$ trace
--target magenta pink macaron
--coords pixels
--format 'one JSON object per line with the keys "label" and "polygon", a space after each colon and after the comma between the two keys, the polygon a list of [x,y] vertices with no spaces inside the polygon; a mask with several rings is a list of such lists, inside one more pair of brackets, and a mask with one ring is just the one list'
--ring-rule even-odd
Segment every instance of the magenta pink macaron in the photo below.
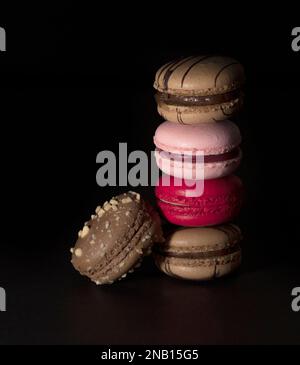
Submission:
{"label": "magenta pink macaron", "polygon": [[[213,179],[223,177],[231,174],[236,170],[240,163],[242,154],[240,149],[241,137],[239,129],[236,124],[228,120],[215,123],[203,123],[195,125],[183,125],[166,121],[159,126],[156,131],[154,137],[154,143],[156,147],[155,156],[158,167],[165,173],[179,178],[192,179]],[[199,159],[200,155],[204,158]]]}
{"label": "magenta pink macaron", "polygon": [[176,178],[172,176],[162,175],[158,181],[155,191],[158,206],[163,216],[171,223],[183,226],[207,226],[220,224],[234,219],[238,214],[241,207],[243,196],[243,189],[241,180],[236,175],[230,175],[222,178],[197,181],[204,184],[203,188],[198,195],[197,190],[202,184],[196,185],[191,181]]}

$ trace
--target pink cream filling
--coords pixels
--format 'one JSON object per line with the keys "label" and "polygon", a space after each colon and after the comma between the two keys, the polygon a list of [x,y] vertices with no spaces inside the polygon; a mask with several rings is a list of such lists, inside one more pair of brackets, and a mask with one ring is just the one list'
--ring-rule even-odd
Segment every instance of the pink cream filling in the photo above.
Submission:
{"label": "pink cream filling", "polygon": [[[240,153],[240,151],[239,147],[237,147],[232,150],[222,154],[212,155],[204,155],[204,163],[213,163],[227,161],[238,157]],[[166,158],[170,159],[174,161],[182,162],[183,161],[190,162],[194,163],[197,162],[197,155],[195,154],[188,155],[178,154],[173,153],[164,151],[162,149],[158,148],[156,149],[162,158]]]}

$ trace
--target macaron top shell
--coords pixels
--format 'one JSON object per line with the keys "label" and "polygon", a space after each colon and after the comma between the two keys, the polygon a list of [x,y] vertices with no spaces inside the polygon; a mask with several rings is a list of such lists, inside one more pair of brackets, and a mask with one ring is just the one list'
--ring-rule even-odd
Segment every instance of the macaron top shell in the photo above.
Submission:
{"label": "macaron top shell", "polygon": [[230,175],[222,178],[206,180],[203,181],[204,187],[203,194],[199,196],[199,191],[200,185],[196,186],[199,181],[194,181],[176,178],[172,176],[162,175],[159,179],[155,188],[155,192],[156,198],[164,202],[174,204],[185,206],[201,206],[221,203],[222,199],[227,199],[232,196],[233,201],[239,201],[243,194],[243,186],[240,178],[234,175]]}
{"label": "macaron top shell", "polygon": [[158,126],[154,136],[154,143],[156,147],[168,152],[175,153],[181,153],[192,154],[200,151],[207,155],[221,154],[230,151],[241,144],[241,135],[239,129],[236,124],[228,120],[227,120],[216,123],[204,123],[193,125],[183,125],[166,121]]}
{"label": "macaron top shell", "polygon": [[224,249],[234,245],[241,240],[241,231],[235,224],[228,224],[212,227],[204,227],[182,228],[176,230],[169,235],[166,240],[166,243],[160,246],[166,252],[182,252],[186,251],[188,252],[197,251],[204,252]]}
{"label": "macaron top shell", "polygon": [[233,58],[217,56],[204,55],[202,56],[193,56],[173,61],[162,66],[157,72],[155,77],[154,88],[161,92],[176,95],[212,95],[225,93],[239,88],[244,82],[245,77],[243,68],[241,64]]}

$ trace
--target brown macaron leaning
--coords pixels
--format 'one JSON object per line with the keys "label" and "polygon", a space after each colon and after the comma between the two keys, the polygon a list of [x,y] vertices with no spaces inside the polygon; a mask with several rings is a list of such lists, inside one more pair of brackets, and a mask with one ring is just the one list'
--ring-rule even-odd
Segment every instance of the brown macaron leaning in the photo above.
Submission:
{"label": "brown macaron leaning", "polygon": [[174,231],[168,236],[164,244],[156,245],[153,249],[153,253],[156,265],[163,272],[173,277],[190,280],[208,280],[223,276],[230,273],[240,265],[241,259],[241,249],[239,244],[242,238],[240,230],[236,225],[230,224],[211,227],[179,228]]}
{"label": "brown macaron leaning", "polygon": [[133,192],[128,192],[112,198],[109,202],[105,202],[102,207],[98,206],[95,213],[78,234],[78,239],[74,248],[71,248],[72,256],[72,263],[74,268],[97,284],[110,284],[119,279],[123,278],[137,266],[145,255],[149,254],[151,247],[154,242],[163,242],[163,237],[159,218],[157,214],[140,196],[140,194]]}
{"label": "brown macaron leaning", "polygon": [[194,124],[211,122],[215,122],[229,118],[239,110],[242,103],[242,93],[241,88],[245,80],[244,71],[242,65],[234,59],[227,57],[204,55],[206,56],[193,56],[173,61],[162,66],[157,72],[155,78],[154,87],[157,91],[156,98],[159,114],[169,121],[184,124]]}

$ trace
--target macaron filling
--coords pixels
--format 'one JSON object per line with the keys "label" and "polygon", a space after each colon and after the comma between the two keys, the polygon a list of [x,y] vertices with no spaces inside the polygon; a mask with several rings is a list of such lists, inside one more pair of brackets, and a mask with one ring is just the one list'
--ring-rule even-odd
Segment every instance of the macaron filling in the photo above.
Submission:
{"label": "macaron filling", "polygon": [[194,95],[174,95],[166,93],[161,92],[157,92],[155,96],[157,103],[164,103],[168,105],[183,106],[203,106],[219,104],[225,103],[231,101],[240,97],[241,96],[241,92],[240,88],[223,94],[209,95],[202,96]]}
{"label": "macaron filling", "polygon": [[159,198],[157,198],[158,201],[163,203],[175,206],[190,207],[190,205],[176,202],[177,203],[169,201]]}
{"label": "macaron filling", "polygon": [[[215,163],[222,162],[234,159],[239,157],[240,153],[240,149],[241,148],[237,147],[230,151],[220,154],[218,154],[204,155],[204,163]],[[184,161],[194,163],[198,162],[197,161],[197,155],[195,154],[187,155],[189,154],[177,154],[169,152],[167,152],[159,148],[156,148],[157,152],[158,151],[162,158],[169,158],[174,161],[178,161],[180,162]]]}
{"label": "macaron filling", "polygon": [[234,244],[229,247],[217,250],[207,251],[189,252],[167,251],[157,247],[152,251],[162,256],[166,257],[170,257],[186,259],[206,259],[223,256],[229,255],[239,251],[240,247],[238,243]]}

